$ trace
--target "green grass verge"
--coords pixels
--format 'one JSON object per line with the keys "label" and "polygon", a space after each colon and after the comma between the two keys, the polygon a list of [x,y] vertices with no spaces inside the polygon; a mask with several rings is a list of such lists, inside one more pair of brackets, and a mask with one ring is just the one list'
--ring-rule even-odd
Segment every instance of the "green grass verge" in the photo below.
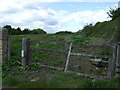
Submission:
{"label": "green grass verge", "polygon": [[[60,72],[56,74],[54,74],[56,75],[49,80],[50,81],[40,80],[33,82],[25,80],[15,77],[10,77],[12,76],[3,79],[3,86],[11,87],[26,88],[119,88],[118,84],[120,83],[120,78],[116,78],[109,80],[96,80],[88,78],[78,76],[65,73]],[[41,78],[40,76],[39,78]]]}

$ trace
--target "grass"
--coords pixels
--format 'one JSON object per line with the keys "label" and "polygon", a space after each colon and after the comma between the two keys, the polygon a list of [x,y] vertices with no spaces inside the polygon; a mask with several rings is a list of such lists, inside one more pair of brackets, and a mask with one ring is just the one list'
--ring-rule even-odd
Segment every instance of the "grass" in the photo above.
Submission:
{"label": "grass", "polygon": [[[119,86],[117,85],[120,81],[119,81],[120,79],[119,78],[115,78],[110,80],[98,80],[82,77],[71,74],[63,73],[64,72],[59,72],[55,74],[51,79],[47,81],[43,80],[33,81],[33,82],[26,80],[21,79],[16,77],[11,76],[4,79],[3,80],[3,85],[5,85],[9,87],[27,88],[119,88]],[[39,78],[41,78],[40,76]]]}

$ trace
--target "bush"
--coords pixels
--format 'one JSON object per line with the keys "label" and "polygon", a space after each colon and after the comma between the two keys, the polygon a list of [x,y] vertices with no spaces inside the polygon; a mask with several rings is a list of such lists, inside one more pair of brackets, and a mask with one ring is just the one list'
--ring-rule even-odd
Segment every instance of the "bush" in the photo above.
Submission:
{"label": "bush", "polygon": [[42,29],[38,29],[40,28],[31,30],[31,32],[29,33],[34,34],[46,34],[46,32]]}

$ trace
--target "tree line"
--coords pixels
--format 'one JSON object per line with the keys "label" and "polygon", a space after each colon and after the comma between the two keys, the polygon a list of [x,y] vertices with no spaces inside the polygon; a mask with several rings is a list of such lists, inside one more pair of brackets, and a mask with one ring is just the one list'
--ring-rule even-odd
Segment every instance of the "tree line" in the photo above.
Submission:
{"label": "tree line", "polygon": [[[47,34],[47,32],[42,29],[39,28],[31,30],[28,28],[26,28],[23,30],[22,31],[20,27],[16,28],[16,29],[11,27],[11,25],[6,25],[2,28],[6,28],[7,29],[9,34],[11,35],[15,35],[28,34]],[[60,31],[53,34],[58,34],[63,35],[66,34],[64,35],[69,34],[74,34],[72,32],[68,31]]]}
{"label": "tree line", "polygon": [[47,34],[47,32],[46,32],[42,29],[39,28],[31,30],[28,28],[26,28],[23,30],[22,31],[20,27],[16,28],[16,29],[11,27],[11,25],[5,25],[3,28],[7,29],[9,34],[11,35],[15,35],[28,34]]}

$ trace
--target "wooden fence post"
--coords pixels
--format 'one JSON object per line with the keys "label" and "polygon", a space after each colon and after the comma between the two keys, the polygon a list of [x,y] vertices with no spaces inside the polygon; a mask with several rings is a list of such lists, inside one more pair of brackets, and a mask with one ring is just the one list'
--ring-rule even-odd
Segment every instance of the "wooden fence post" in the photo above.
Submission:
{"label": "wooden fence post", "polygon": [[110,58],[109,57],[108,68],[107,77],[110,78],[115,76],[115,69],[116,57],[117,50],[117,46],[113,46],[113,55],[112,59]]}
{"label": "wooden fence post", "polygon": [[8,60],[10,60],[10,54],[11,52],[10,53],[11,49],[11,45],[10,41],[11,41],[10,37],[8,37]]}
{"label": "wooden fence post", "polygon": [[72,43],[70,43],[69,49],[66,62],[64,72],[68,71],[67,70],[70,57],[72,45]]}
{"label": "wooden fence post", "polygon": [[8,61],[9,59],[10,61],[10,37],[8,33],[8,30],[4,28],[0,28],[0,61],[1,59],[0,63],[4,63]]}
{"label": "wooden fence post", "polygon": [[22,40],[22,49],[21,53],[22,59],[22,66],[25,67],[29,64],[30,56],[29,52],[30,54],[30,39],[24,38]]}
{"label": "wooden fence post", "polygon": [[118,77],[120,76],[120,42],[117,46],[117,52],[116,63],[115,76]]}
{"label": "wooden fence post", "polygon": [[68,54],[67,52],[69,51],[69,44],[65,44],[64,47],[65,45],[65,53],[66,51],[65,56],[63,67],[65,70],[66,62],[66,58]]}

